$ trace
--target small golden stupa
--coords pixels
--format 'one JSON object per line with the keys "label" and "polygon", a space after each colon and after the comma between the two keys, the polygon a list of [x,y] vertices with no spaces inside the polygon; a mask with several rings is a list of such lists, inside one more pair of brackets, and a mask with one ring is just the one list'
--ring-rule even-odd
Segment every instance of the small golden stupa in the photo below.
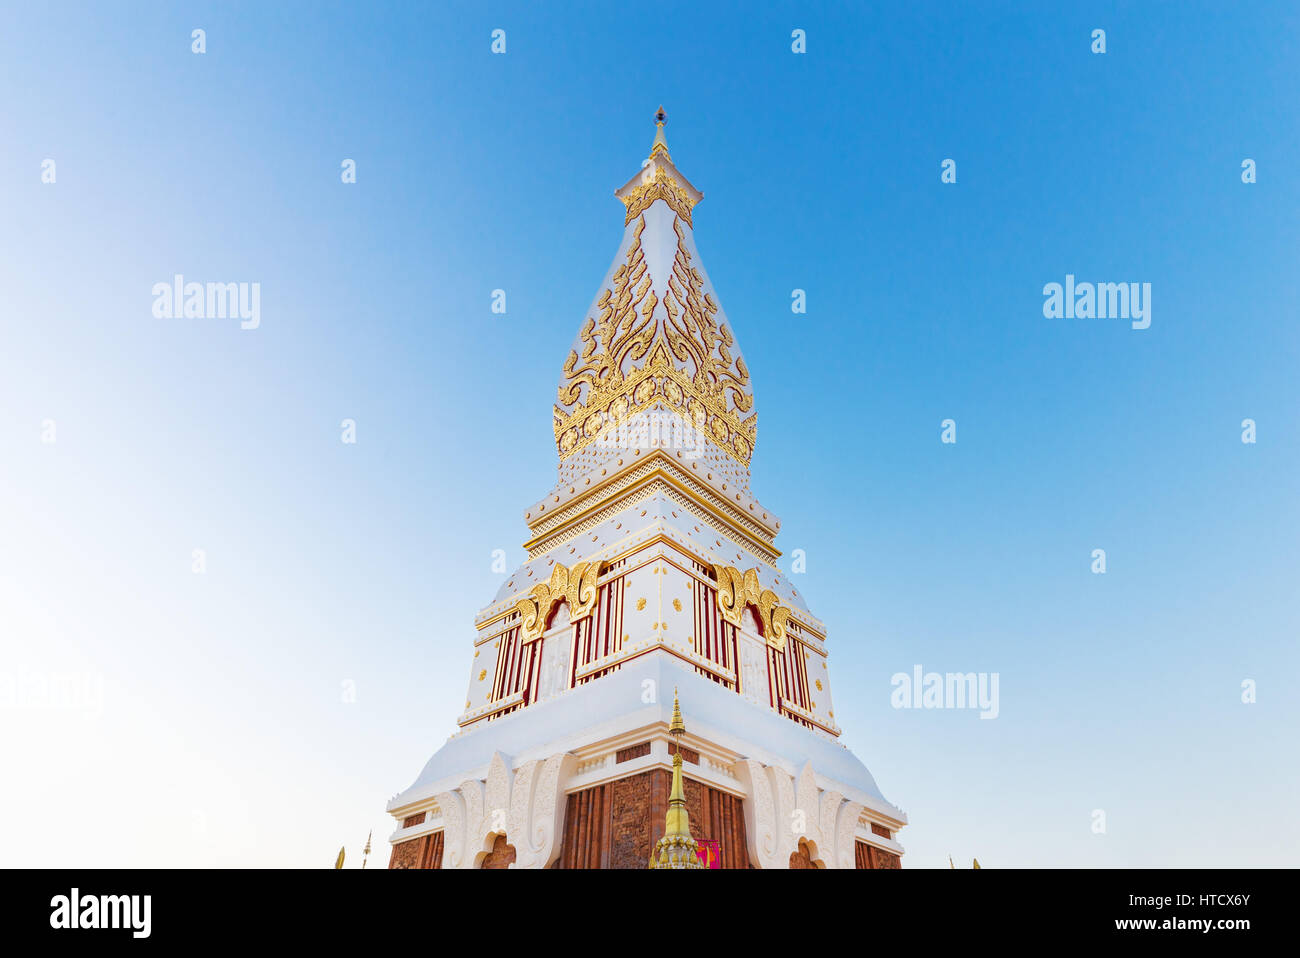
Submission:
{"label": "small golden stupa", "polygon": [[706,867],[698,856],[698,845],[691,835],[683,785],[680,739],[685,730],[675,688],[674,693],[674,710],[668,732],[674,737],[673,775],[666,820],[665,832],[652,851],[649,863],[650,869],[702,869]]}

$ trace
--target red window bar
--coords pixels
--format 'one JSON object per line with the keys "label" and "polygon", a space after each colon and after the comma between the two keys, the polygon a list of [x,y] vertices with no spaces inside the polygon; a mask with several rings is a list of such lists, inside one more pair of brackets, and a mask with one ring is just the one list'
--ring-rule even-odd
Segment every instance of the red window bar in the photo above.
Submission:
{"label": "red window bar", "polygon": [[489,715],[488,721],[510,713],[526,705],[536,696],[539,671],[538,667],[542,642],[537,640],[524,646],[521,642],[521,628],[515,627],[502,634],[494,677],[491,699],[495,701],[513,695],[524,688],[525,694],[522,702]]}
{"label": "red window bar", "polygon": [[580,677],[577,672],[595,661],[618,652],[622,645],[624,586],[624,577],[620,576],[610,580],[600,587],[595,609],[591,615],[574,625],[572,631],[572,645],[570,687],[574,687],[617,670],[622,666],[616,665]]}
{"label": "red window bar", "polygon": [[[716,589],[696,580],[692,585],[694,612],[694,624],[693,643],[697,654],[734,673],[738,673],[738,640],[736,627],[722,618],[717,606]],[[736,682],[729,680],[707,668],[696,665],[696,672],[730,689],[736,690]]]}
{"label": "red window bar", "polygon": [[813,727],[811,722],[786,708],[785,703],[790,702],[807,711],[811,711],[804,645],[788,633],[784,650],[779,651],[769,645],[767,657],[768,663],[770,705],[782,714],[807,727]]}

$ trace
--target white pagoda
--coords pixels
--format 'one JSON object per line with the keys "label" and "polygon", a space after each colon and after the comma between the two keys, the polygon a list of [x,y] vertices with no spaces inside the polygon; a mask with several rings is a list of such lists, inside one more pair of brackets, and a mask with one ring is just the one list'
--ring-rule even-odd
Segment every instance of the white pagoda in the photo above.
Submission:
{"label": "white pagoda", "polygon": [[[747,366],[695,247],[692,213],[703,196],[678,170],[668,152],[661,108],[650,157],[616,194],[625,210],[623,239],[562,367],[554,410],[559,482],[527,511],[527,559],[476,618],[468,692],[458,731],[430,758],[414,782],[387,804],[396,821],[390,868],[642,868],[679,817],[706,868],[898,868],[903,850],[896,837],[907,816],[883,797],[868,769],[838,741],[827,660],[826,628],[777,567],[779,520],[750,491],[749,465],[756,440],[755,402]],[[689,732],[673,726],[675,688],[690,719]],[[674,784],[674,734],[685,804]]]}

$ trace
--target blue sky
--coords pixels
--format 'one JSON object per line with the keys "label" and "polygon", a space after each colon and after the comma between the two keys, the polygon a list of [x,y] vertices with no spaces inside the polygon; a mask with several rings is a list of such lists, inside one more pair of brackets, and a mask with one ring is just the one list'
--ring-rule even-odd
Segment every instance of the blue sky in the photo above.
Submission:
{"label": "blue sky", "polygon": [[[0,709],[0,760],[22,786],[0,795],[0,864],[327,866],[342,843],[353,865],[369,828],[386,863],[387,798],[406,786],[454,726],[468,675],[473,614],[496,593],[492,549],[522,561],[523,513],[556,479],[550,408],[560,364],[622,235],[622,206],[611,196],[646,156],[660,102],[675,162],[707,196],[694,216],[697,245],[751,367],[760,423],[752,488],[784,520],[779,546],[808,554],[799,589],[827,625],[838,723],[889,799],[909,812],[908,868],[979,858],[985,866],[1295,865],[1298,704],[1286,684],[1300,666],[1297,328],[1299,15],[1291,4],[887,5],[659,5],[643,11],[616,5],[8,5],[0,14],[0,330],[0,668],[20,683],[71,675],[103,680],[103,700],[82,709]],[[891,674],[923,668],[1000,673],[1000,716],[890,708]],[[194,280],[261,283],[261,324],[154,318],[150,288],[179,272]],[[1043,286],[1070,273],[1082,281],[1151,283],[1152,324],[1043,318]],[[490,53],[492,29],[507,30],[507,54]],[[1089,52],[1092,29],[1106,29],[1107,53]],[[340,443],[342,419],[356,420],[358,443]],[[807,290],[807,314],[790,312],[793,288]],[[939,182],[943,159],[957,161],[957,184]],[[1240,442],[1242,419],[1257,421],[1258,443]],[[357,161],[357,184],[339,182],[344,158]],[[1094,548],[1107,550],[1107,574],[1091,574]],[[488,309],[495,288],[507,290],[506,315]],[[945,418],[957,421],[957,444],[939,442]],[[807,31],[807,54],[790,52],[794,28]],[[1256,160],[1258,183],[1241,183],[1243,159]],[[191,53],[192,29],[205,29],[207,53]],[[1258,682],[1258,702],[1240,702],[1244,679]],[[207,573],[191,573],[193,549],[206,550]]]}

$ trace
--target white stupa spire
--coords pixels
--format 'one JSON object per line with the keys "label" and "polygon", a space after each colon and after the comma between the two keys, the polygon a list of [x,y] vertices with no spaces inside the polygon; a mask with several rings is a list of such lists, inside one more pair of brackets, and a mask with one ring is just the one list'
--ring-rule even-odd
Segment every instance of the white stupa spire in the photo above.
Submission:
{"label": "white stupa spire", "polygon": [[553,423],[563,478],[587,471],[601,462],[601,449],[627,448],[629,444],[656,445],[655,440],[690,447],[695,455],[714,460],[740,484],[748,485],[748,468],[757,435],[751,378],[734,334],[701,261],[693,236],[693,210],[704,196],[673,164],[664,132],[667,116],[660,106],[652,148],[640,171],[615,193],[625,207],[625,235],[566,358],[557,391]]}
{"label": "white stupa spire", "polygon": [[[616,192],[624,210],[623,239],[563,364],[553,410],[560,471],[555,485],[526,508],[523,564],[501,576],[495,596],[475,617],[468,680],[455,734],[431,756],[417,778],[387,805],[395,821],[391,867],[480,868],[680,868],[897,867],[904,848],[894,839],[907,816],[885,799],[868,769],[838,739],[826,628],[778,565],[780,519],[749,490],[756,420],[750,374],[694,244],[692,216],[703,196],[674,165],[664,132],[667,116],[660,107],[653,141],[642,169]],[[693,716],[689,740],[674,691],[679,686]],[[852,642],[868,641],[863,613],[850,623]],[[505,455],[490,468],[513,469],[516,457]]]}

